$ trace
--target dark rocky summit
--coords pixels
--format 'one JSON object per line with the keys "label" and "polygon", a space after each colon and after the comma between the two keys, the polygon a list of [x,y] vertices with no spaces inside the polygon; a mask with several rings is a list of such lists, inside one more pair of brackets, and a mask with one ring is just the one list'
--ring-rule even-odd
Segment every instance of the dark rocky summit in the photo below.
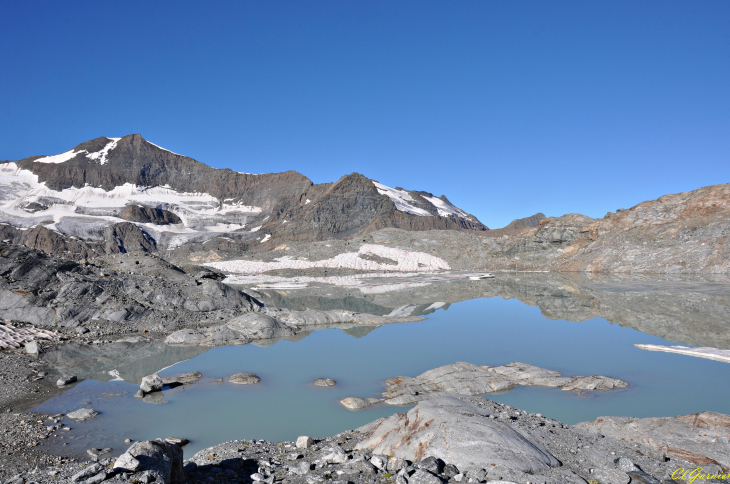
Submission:
{"label": "dark rocky summit", "polygon": [[147,223],[152,223],[156,225],[178,224],[183,222],[177,215],[169,211],[159,208],[144,207],[136,205],[128,205],[118,213],[118,217],[132,222]]}

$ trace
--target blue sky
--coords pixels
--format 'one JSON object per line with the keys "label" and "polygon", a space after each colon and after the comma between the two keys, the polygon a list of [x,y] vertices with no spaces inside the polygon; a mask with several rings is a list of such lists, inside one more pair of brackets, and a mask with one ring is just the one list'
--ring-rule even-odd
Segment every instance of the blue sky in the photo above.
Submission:
{"label": "blue sky", "polygon": [[255,173],[297,170],[319,184],[356,171],[385,184],[443,194],[493,228],[539,211],[552,215],[577,212],[596,217],[666,194],[730,181],[730,1],[393,2],[278,2],[135,2],[45,2],[0,0],[0,160],[60,153],[89,138],[139,133],[156,144],[214,166]]}

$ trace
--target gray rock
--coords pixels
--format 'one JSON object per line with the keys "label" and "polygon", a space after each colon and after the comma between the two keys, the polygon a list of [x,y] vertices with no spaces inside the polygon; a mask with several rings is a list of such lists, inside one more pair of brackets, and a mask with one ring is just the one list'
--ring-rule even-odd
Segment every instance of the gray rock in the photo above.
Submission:
{"label": "gray rock", "polygon": [[396,457],[392,457],[388,460],[387,467],[387,471],[391,473],[395,473],[407,467],[408,463],[404,460],[400,458]]}
{"label": "gray rock", "polygon": [[185,445],[189,444],[189,440],[184,438],[173,437],[164,438],[166,442],[180,447],[184,447]]}
{"label": "gray rock", "polygon": [[83,408],[67,414],[68,417],[77,421],[81,421],[90,419],[94,418],[100,414],[92,409],[87,408]]}
{"label": "gray rock", "polygon": [[197,382],[202,378],[202,373],[195,371],[187,373],[184,373],[180,375],[172,377],[165,377],[161,378],[164,386],[188,385],[193,384]]}
{"label": "gray rock", "polygon": [[258,383],[262,380],[256,375],[251,373],[238,373],[230,376],[228,380],[230,383],[243,385],[254,384]]}
{"label": "gray rock", "polygon": [[74,376],[62,377],[57,380],[57,386],[63,386],[77,381],[77,378],[74,374]]}
{"label": "gray rock", "polygon": [[590,475],[592,479],[596,481],[600,484],[628,484],[632,479],[624,472],[618,469],[598,468],[593,468]]}
{"label": "gray rock", "polygon": [[413,467],[426,470],[434,474],[441,474],[443,470],[445,463],[440,459],[432,456],[428,456],[420,461],[413,464]]}
{"label": "gray rock", "polygon": [[102,455],[109,453],[112,449],[110,448],[94,448],[90,449],[87,449],[87,453],[90,457],[95,458],[97,458]]}
{"label": "gray rock", "polygon": [[321,460],[338,464],[347,463],[348,457],[342,448],[337,445],[328,448],[322,453]]}
{"label": "gray rock", "polygon": [[305,449],[310,447],[314,444],[314,440],[311,438],[307,436],[299,436],[296,441],[296,447]]}
{"label": "gray rock", "polygon": [[359,410],[365,408],[382,401],[381,399],[373,398],[369,398],[347,397],[339,402],[349,410]]}
{"label": "gray rock", "polygon": [[[532,442],[508,425],[489,418],[488,412],[470,403],[450,397],[441,397],[421,402],[407,413],[392,415],[377,427],[369,438],[356,444],[359,449],[371,448],[373,453],[390,455],[417,462],[428,454],[454,464],[460,469],[483,468],[496,464],[528,472],[533,472],[560,465],[559,461],[546,449],[536,442]],[[429,424],[413,424],[421,422]]]}
{"label": "gray rock", "polygon": [[126,452],[118,457],[115,462],[113,468],[115,471],[119,471],[136,472],[141,469],[142,463],[130,454],[130,453]]}
{"label": "gray rock", "polygon": [[157,374],[154,374],[143,377],[142,381],[140,385],[140,389],[145,393],[149,393],[161,390],[164,385],[163,380]]}
{"label": "gray rock", "polygon": [[314,379],[313,383],[315,386],[324,387],[335,386],[336,382],[332,379],[326,378],[328,379],[319,378],[315,380]]}
{"label": "gray rock", "polygon": [[627,474],[631,479],[631,483],[642,484],[662,484],[659,480],[647,473],[637,469],[633,471],[628,471]]}
{"label": "gray rock", "polygon": [[103,466],[97,463],[88,466],[72,476],[71,479],[74,483],[97,474],[103,470]]}
{"label": "gray rock", "polygon": [[443,469],[442,474],[446,479],[450,479],[460,474],[459,470],[455,465],[451,464],[446,464]]}
{"label": "gray rock", "polygon": [[408,484],[443,484],[443,480],[426,470],[422,469],[417,469],[413,475],[408,478]]}
{"label": "gray rock", "polygon": [[387,456],[380,454],[379,455],[375,455],[370,459],[370,463],[377,468],[381,470],[386,470],[388,462],[388,460]]}
{"label": "gray rock", "polygon": [[310,472],[311,466],[310,462],[306,461],[300,461],[295,465],[289,468],[289,473],[302,476],[307,474]]}
{"label": "gray rock", "polygon": [[31,341],[33,342],[26,343],[25,346],[25,350],[27,354],[37,356],[39,353],[39,345],[37,341]]}
{"label": "gray rock", "polygon": [[125,452],[140,463],[139,471],[145,472],[158,483],[169,484],[183,484],[185,480],[183,466],[183,452],[181,448],[176,445],[168,443],[160,439],[157,440],[136,442]]}
{"label": "gray rock", "polygon": [[84,481],[84,484],[98,484],[102,482],[108,478],[108,476],[107,472],[103,470],[97,474],[91,477],[90,477]]}
{"label": "gray rock", "polygon": [[292,336],[296,334],[297,330],[269,315],[258,312],[252,312],[243,314],[233,319],[226,324],[229,328],[242,334],[251,340],[255,340],[277,338]]}
{"label": "gray rock", "polygon": [[144,394],[142,398],[143,402],[151,404],[160,405],[164,403],[164,393],[160,391],[156,391],[158,392],[153,392],[148,394]]}
{"label": "gray rock", "polygon": [[634,463],[629,459],[625,457],[620,457],[614,461],[616,468],[622,471],[627,473],[629,472],[638,470]]}

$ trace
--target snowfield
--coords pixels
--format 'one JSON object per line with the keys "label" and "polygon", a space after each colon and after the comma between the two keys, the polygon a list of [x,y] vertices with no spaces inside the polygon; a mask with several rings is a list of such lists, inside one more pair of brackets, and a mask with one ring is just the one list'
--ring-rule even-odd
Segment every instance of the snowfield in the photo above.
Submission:
{"label": "snowfield", "polygon": [[[182,220],[182,224],[168,225],[138,224],[160,244],[178,246],[200,235],[238,232],[244,229],[248,220],[261,213],[261,207],[248,206],[237,203],[221,203],[210,194],[179,192],[167,186],[144,187],[127,183],[108,191],[98,187],[69,188],[58,191],[49,188],[38,180],[38,176],[27,170],[20,169],[15,163],[0,164],[0,223],[7,223],[20,228],[30,228],[44,222],[48,229],[82,238],[99,240],[106,226],[125,221],[116,216],[125,206],[131,204],[167,210],[175,214]],[[100,163],[105,163],[109,151],[113,149],[116,141],[112,140],[105,148],[94,154]],[[59,163],[59,157],[72,158],[68,152],[54,157],[57,161],[41,161]],[[32,204],[38,204],[35,211],[26,210]]]}
{"label": "snowfield", "polygon": [[[380,195],[387,195],[393,202],[398,210],[414,215],[421,216],[434,216],[428,211],[414,205],[415,201],[407,191],[395,189],[384,185],[378,182],[372,181]],[[454,206],[436,197],[421,195],[421,197],[433,205],[441,217],[456,216],[462,218],[469,218],[466,213]]]}
{"label": "snowfield", "polygon": [[[451,270],[449,264],[442,259],[425,253],[371,244],[363,244],[357,252],[343,253],[329,259],[314,261],[292,259],[288,256],[281,257],[272,262],[261,262],[245,260],[236,260],[204,263],[204,265],[229,273],[253,274],[282,269],[339,268],[346,268],[367,271],[429,272]],[[371,255],[392,260],[394,264],[382,263],[367,259],[367,255]]]}

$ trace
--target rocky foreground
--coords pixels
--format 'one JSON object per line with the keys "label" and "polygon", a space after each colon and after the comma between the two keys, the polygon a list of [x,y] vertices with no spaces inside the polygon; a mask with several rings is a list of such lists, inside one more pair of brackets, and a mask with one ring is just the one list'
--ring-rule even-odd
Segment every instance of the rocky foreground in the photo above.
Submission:
{"label": "rocky foreground", "polygon": [[701,474],[704,482],[722,482],[727,479],[730,465],[730,417],[709,412],[673,418],[647,419],[604,418],[570,427],[551,419],[477,397],[439,397],[421,402],[413,409],[328,438],[316,439],[301,437],[295,442],[233,441],[202,450],[185,462],[180,444],[186,443],[181,439],[163,439],[135,443],[117,459],[94,459],[85,463],[57,463],[5,477],[5,483],[50,483],[149,482],[178,484],[211,482],[316,484],[328,481],[334,483],[433,484],[456,483],[587,483],[614,484],[672,482],[685,482]]}

